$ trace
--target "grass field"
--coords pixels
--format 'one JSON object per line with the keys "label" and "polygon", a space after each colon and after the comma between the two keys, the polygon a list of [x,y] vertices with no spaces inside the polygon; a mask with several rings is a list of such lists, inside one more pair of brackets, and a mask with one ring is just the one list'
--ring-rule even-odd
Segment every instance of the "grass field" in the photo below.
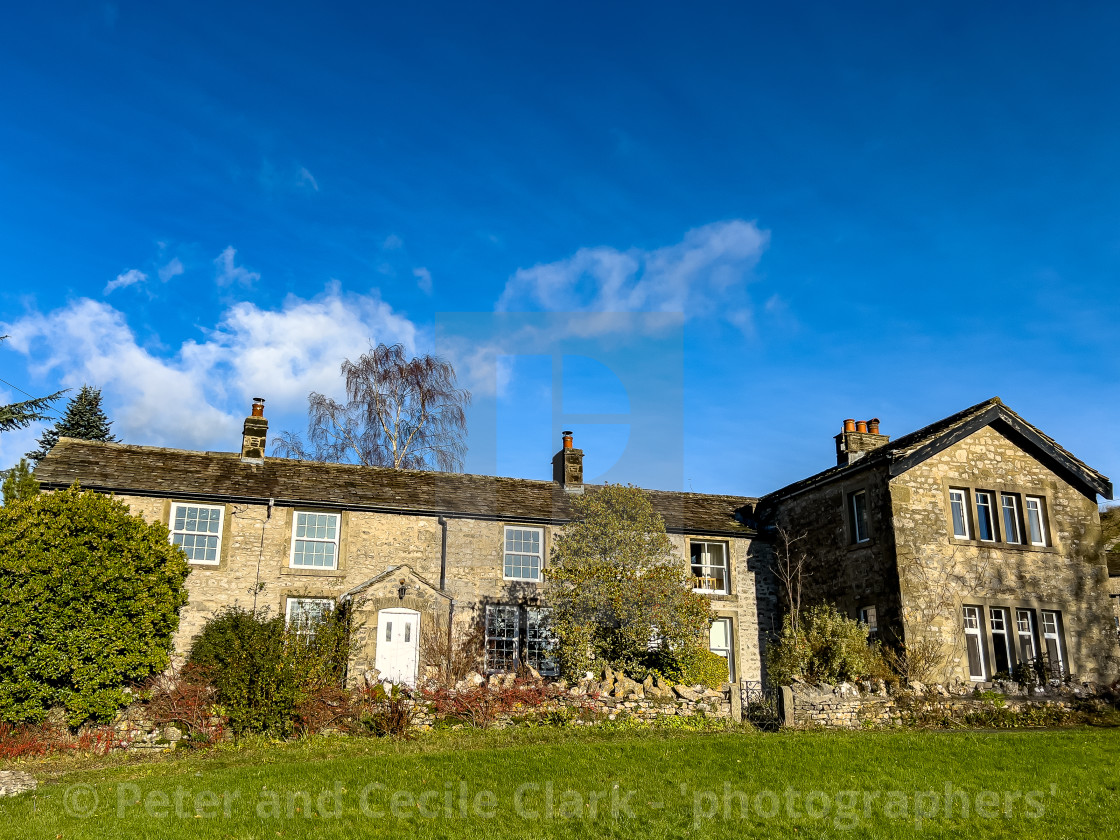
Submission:
{"label": "grass field", "polygon": [[206,752],[154,759],[54,759],[4,768],[29,770],[41,781],[37,793],[0,801],[0,838],[247,838],[462,837],[466,838],[605,837],[646,838],[766,837],[952,837],[1079,838],[1120,833],[1120,731],[1109,729],[999,732],[719,733],[598,732],[538,729],[434,734],[412,742],[316,738],[285,745],[252,740]]}

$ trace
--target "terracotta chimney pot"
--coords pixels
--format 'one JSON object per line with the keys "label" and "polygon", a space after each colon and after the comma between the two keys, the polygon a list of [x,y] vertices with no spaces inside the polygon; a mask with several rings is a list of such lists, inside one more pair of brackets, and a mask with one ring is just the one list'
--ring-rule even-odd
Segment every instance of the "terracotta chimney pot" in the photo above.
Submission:
{"label": "terracotta chimney pot", "polygon": [[866,421],[856,421],[856,431],[859,433],[868,433],[868,426]]}
{"label": "terracotta chimney pot", "polygon": [[573,431],[563,431],[563,448],[567,450],[573,449]]}
{"label": "terracotta chimney pot", "polygon": [[251,416],[256,417],[263,417],[264,411],[264,405],[265,399],[258,397],[253,398],[253,403],[251,411]]}
{"label": "terracotta chimney pot", "polygon": [[879,434],[880,421],[878,418],[874,418],[868,421],[868,431],[872,434]]}
{"label": "terracotta chimney pot", "polygon": [[845,419],[843,426],[843,432],[854,432],[856,428],[856,421],[853,419]]}

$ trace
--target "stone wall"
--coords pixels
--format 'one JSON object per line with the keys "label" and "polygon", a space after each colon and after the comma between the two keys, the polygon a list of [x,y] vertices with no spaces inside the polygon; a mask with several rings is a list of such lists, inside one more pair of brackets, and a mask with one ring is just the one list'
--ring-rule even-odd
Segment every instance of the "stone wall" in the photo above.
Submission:
{"label": "stone wall", "polygon": [[[857,471],[845,479],[815,487],[781,501],[762,513],[768,522],[785,530],[796,540],[790,554],[803,554],[807,561],[802,580],[802,605],[826,602],[835,604],[840,611],[856,618],[861,608],[875,606],[881,637],[893,637],[901,632],[900,605],[890,501],[885,468],[880,466]],[[868,540],[856,543],[848,508],[850,495],[859,491],[867,492]],[[780,534],[770,534],[777,562],[781,562],[784,544]]]}
{"label": "stone wall", "polygon": [[1033,707],[1071,712],[1080,697],[1091,696],[1091,692],[1080,690],[1036,689],[1026,692],[1014,686],[1002,686],[1000,692],[991,692],[985,697],[978,697],[970,690],[955,693],[941,685],[928,689],[918,684],[916,690],[890,694],[880,682],[878,686],[857,686],[850,684],[812,686],[802,685],[780,688],[782,698],[780,713],[783,725],[798,728],[854,729],[905,725],[924,720],[947,719],[962,722],[971,714],[987,714],[998,708],[1005,708],[1014,714]]}
{"label": "stone wall", "polygon": [[[990,607],[1033,609],[1036,623],[1041,608],[1061,612],[1068,668],[1079,680],[1108,684],[1118,675],[1117,646],[1104,559],[1099,550],[1100,524],[1097,504],[990,425],[981,429],[890,480],[890,496],[896,534],[898,564],[908,643],[924,639],[941,646],[947,663],[938,678],[945,681],[970,678],[964,644],[962,606],[979,605],[986,621]],[[952,533],[949,503],[949,487],[967,488],[971,499],[976,489],[991,491],[998,507],[1001,490],[1044,498],[1051,544],[1043,547],[955,539]],[[990,634],[985,636],[989,677],[993,660]]]}

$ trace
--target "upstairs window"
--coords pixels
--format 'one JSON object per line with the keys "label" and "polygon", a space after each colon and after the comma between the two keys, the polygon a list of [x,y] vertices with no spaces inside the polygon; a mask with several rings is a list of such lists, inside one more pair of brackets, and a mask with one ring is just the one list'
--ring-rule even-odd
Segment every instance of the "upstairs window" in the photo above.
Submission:
{"label": "upstairs window", "polygon": [[174,504],[171,516],[171,542],[182,548],[190,563],[198,565],[218,565],[220,561],[220,547],[224,510],[222,506]]}
{"label": "upstairs window", "polygon": [[703,593],[726,594],[729,590],[728,545],[722,542],[690,541],[690,552],[694,591]]}
{"label": "upstairs window", "polygon": [[867,513],[867,493],[863,489],[849,494],[849,513],[852,538],[853,543],[864,543],[870,540]]}
{"label": "upstairs window", "polygon": [[986,491],[975,491],[977,518],[976,524],[978,537],[981,541],[994,542],[996,538],[994,525],[993,498],[991,493]]}
{"label": "upstairs window", "polygon": [[1021,544],[1019,505],[1018,497],[1014,494],[1008,493],[1002,493],[1001,500],[1003,529],[1005,542],[1012,544]]}
{"label": "upstairs window", "polygon": [[959,539],[971,539],[969,525],[967,507],[968,494],[966,490],[960,489],[949,489],[952,518],[953,536]]}
{"label": "upstairs window", "polygon": [[1040,497],[1032,496],[1026,496],[1025,501],[1027,528],[1027,534],[1031,545],[1038,546],[1044,546],[1048,545],[1043,506],[1043,501]]}
{"label": "upstairs window", "polygon": [[290,563],[292,568],[336,569],[338,557],[339,526],[340,514],[328,513],[296,512]]}
{"label": "upstairs window", "polygon": [[543,533],[542,529],[506,527],[504,534],[504,552],[503,577],[508,580],[539,581],[541,578]]}

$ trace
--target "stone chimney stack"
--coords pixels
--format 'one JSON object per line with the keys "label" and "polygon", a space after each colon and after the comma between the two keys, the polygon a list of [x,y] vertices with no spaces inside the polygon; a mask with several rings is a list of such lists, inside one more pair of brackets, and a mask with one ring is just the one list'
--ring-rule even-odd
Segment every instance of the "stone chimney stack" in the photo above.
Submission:
{"label": "stone chimney stack", "polygon": [[583,493],[583,450],[573,448],[573,433],[569,431],[563,431],[563,447],[553,458],[553,481],[561,485],[567,493]]}
{"label": "stone chimney stack", "polygon": [[837,459],[837,465],[847,465],[857,461],[871,451],[889,442],[890,437],[879,433],[880,420],[876,418],[867,421],[857,421],[853,419],[845,419],[841,433],[835,436]]}
{"label": "stone chimney stack", "polygon": [[268,422],[264,417],[264,398],[254,398],[250,416],[245,419],[243,430],[243,441],[241,453],[241,461],[249,463],[264,464],[268,424]]}

